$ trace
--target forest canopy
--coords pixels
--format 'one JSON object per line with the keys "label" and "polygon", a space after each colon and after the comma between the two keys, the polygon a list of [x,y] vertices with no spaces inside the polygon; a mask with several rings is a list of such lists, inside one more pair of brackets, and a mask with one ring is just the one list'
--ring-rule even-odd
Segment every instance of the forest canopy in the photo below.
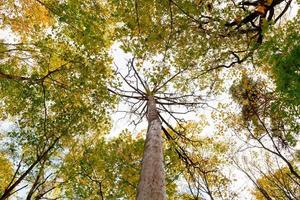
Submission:
{"label": "forest canopy", "polygon": [[0,2],[0,199],[127,199],[150,200],[182,199],[207,200],[295,200],[300,199],[300,25],[299,0],[110,0],[7,0]]}

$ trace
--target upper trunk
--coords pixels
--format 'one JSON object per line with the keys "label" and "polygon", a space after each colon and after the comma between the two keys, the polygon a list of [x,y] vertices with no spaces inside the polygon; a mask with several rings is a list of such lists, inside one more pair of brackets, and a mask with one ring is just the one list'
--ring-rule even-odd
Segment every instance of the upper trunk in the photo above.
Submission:
{"label": "upper trunk", "polygon": [[144,153],[143,158],[140,179],[138,187],[138,191],[137,200],[166,200],[164,169],[163,162],[163,154],[162,143],[163,143],[161,134],[162,126],[158,113],[156,106],[155,100],[153,96],[148,96],[148,106],[147,113],[148,127],[144,149]]}

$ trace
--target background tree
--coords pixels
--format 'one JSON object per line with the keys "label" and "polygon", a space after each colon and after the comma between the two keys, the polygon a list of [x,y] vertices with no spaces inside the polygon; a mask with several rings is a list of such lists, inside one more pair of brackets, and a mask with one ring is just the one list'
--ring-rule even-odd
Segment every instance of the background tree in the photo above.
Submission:
{"label": "background tree", "polygon": [[[84,199],[88,198],[95,199],[104,199],[117,198],[134,199],[136,196],[136,187],[138,183],[141,166],[141,160],[143,153],[144,140],[141,133],[134,139],[131,132],[125,131],[119,136],[106,142],[102,137],[96,142],[97,138],[87,138],[83,145],[77,145],[69,154],[66,158],[64,167],[63,167],[61,176],[65,183],[61,185],[61,190],[65,192],[64,196],[71,199]],[[224,176],[220,170],[227,163],[205,153],[210,152],[214,152],[215,156],[225,155],[226,144],[223,142],[217,142],[212,138],[202,137],[197,139],[197,143],[201,143],[201,154],[195,151],[191,152],[188,156],[192,158],[195,167],[191,166],[187,167],[187,164],[180,159],[172,144],[164,143],[164,166],[166,166],[166,192],[169,199],[179,199],[187,197],[192,198],[203,198],[204,188],[208,187],[212,192],[213,197],[221,195],[226,196],[226,192],[221,190],[231,184]],[[196,132],[199,131],[199,125],[193,124],[189,125],[190,135],[193,131],[196,138]],[[179,192],[177,189],[179,182],[185,182],[191,186]],[[205,177],[199,170],[206,169],[206,183],[202,181],[201,176]],[[183,145],[187,145],[183,142],[179,143]],[[171,133],[175,138],[175,133]],[[98,155],[101,151],[101,156]]]}
{"label": "background tree", "polygon": [[[299,193],[299,185],[292,179],[292,175],[288,169],[289,168],[280,168],[277,170],[264,175],[260,178],[257,181],[258,184],[267,191],[269,192],[269,194],[270,198],[275,199],[298,199],[300,194]],[[255,190],[254,193],[255,198],[259,200],[260,199],[265,199],[265,197],[257,190]]]}
{"label": "background tree", "polygon": [[[0,79],[2,112],[1,117],[15,122],[15,128],[9,130],[5,135],[3,149],[15,163],[14,173],[9,184],[4,186],[4,190],[0,199],[5,199],[17,190],[26,188],[28,192],[28,199],[41,196],[53,190],[57,181],[56,174],[66,150],[70,148],[73,142],[78,142],[77,140],[88,132],[99,135],[104,133],[110,127],[108,114],[108,110],[115,102],[114,98],[110,97],[106,88],[107,82],[113,75],[108,64],[110,60],[106,55],[106,45],[92,50],[85,46],[76,38],[72,38],[67,31],[69,27],[56,16],[52,12],[52,7],[48,7],[40,2],[28,0],[30,1],[22,1],[18,4],[13,1],[9,1],[1,7],[4,19],[3,27],[14,30],[16,41],[11,42],[1,41],[1,54]],[[44,188],[47,184],[53,184],[48,188]],[[31,13],[32,9],[39,10]],[[31,23],[25,23],[28,19]],[[80,12],[87,12],[85,9]],[[108,44],[110,40],[105,40]]]}

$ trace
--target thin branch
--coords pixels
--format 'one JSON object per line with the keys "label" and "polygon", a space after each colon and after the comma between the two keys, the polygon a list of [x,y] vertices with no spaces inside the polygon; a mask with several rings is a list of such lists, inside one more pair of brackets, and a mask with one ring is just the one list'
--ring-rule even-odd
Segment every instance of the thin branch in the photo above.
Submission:
{"label": "thin branch", "polygon": [[180,6],[174,1],[172,0],[168,0],[173,4],[185,15],[193,21],[199,24],[201,24],[201,21],[200,21],[191,15]]}
{"label": "thin branch", "polygon": [[292,1],[293,0],[289,0],[286,5],[282,12],[280,14],[274,21],[275,24],[284,14],[288,9],[288,8],[290,5]]}
{"label": "thin branch", "polygon": [[136,58],[132,58],[130,63],[132,68],[134,71],[138,78],[138,79],[142,85],[145,91],[149,90],[149,88],[147,84],[145,83],[144,83],[136,69],[135,70],[134,63],[134,59]]}
{"label": "thin branch", "polygon": [[153,92],[155,93],[165,86],[171,81],[175,78],[180,74],[189,68],[189,67],[190,66],[186,67],[182,70],[180,70],[172,76],[160,86],[157,88],[155,88]]}
{"label": "thin branch", "polygon": [[20,161],[18,163],[17,168],[13,176],[13,177],[10,182],[4,190],[4,191],[8,189],[11,185],[15,179],[20,169],[24,156],[24,154],[22,154]]}

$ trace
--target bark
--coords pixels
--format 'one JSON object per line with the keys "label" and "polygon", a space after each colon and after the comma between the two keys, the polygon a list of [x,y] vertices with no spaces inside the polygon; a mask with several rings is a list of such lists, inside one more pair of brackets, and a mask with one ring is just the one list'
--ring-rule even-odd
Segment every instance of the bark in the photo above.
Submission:
{"label": "bark", "polygon": [[144,152],[140,177],[138,188],[137,200],[165,200],[166,198],[165,183],[165,179],[163,161],[163,148],[162,146],[163,142],[161,133],[162,129],[162,125],[160,120],[156,106],[155,100],[153,96],[148,96],[148,104],[147,115],[148,127],[144,149]]}

